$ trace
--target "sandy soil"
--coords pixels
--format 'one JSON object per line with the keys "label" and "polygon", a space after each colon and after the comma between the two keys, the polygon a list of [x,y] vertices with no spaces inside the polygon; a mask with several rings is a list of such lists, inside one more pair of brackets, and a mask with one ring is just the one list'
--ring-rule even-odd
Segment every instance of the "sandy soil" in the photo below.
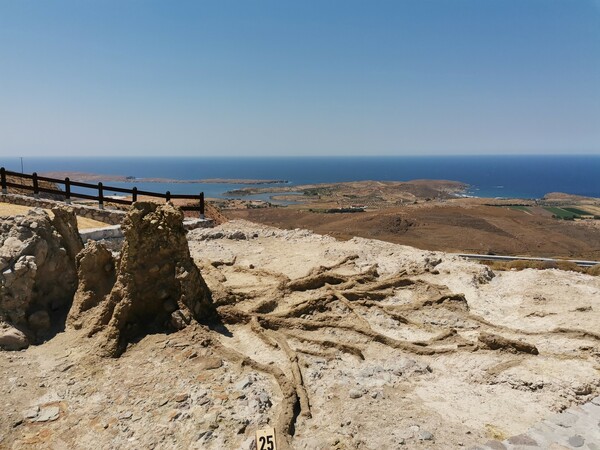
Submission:
{"label": "sandy soil", "polygon": [[[0,202],[0,216],[5,216],[22,215],[27,213],[31,208],[24,206],[5,203]],[[78,228],[84,230],[82,229],[98,228],[108,226],[105,223],[82,217],[77,217]],[[52,214],[51,210],[44,210],[49,214],[52,218]]]}
{"label": "sandy soil", "polygon": [[[254,431],[276,421],[284,397],[273,377],[225,356],[235,353],[281,371],[291,380],[297,367],[308,399],[294,423],[292,442],[293,448],[438,449],[458,448],[518,434],[552,413],[590,399],[600,391],[600,278],[556,270],[491,273],[487,267],[451,256],[375,240],[355,238],[342,242],[303,230],[283,230],[236,220],[212,229],[189,232],[190,250],[214,292],[228,291],[220,310],[225,311],[228,303],[243,311],[263,311],[264,320],[281,318],[296,327],[262,330],[244,322],[208,331],[192,327],[172,335],[155,334],[131,346],[120,359],[100,359],[94,356],[93,341],[74,332],[63,332],[45,344],[17,353],[0,352],[0,371],[5,381],[0,386],[4,409],[0,419],[0,448],[253,448]],[[496,349],[481,344],[486,333],[537,347],[538,354],[503,345]],[[300,289],[312,273],[330,280]],[[376,277],[370,281],[336,284],[335,278],[359,280],[367,274]],[[333,316],[336,323],[305,329],[300,325],[324,323]],[[227,351],[207,344],[207,333]],[[305,314],[289,317],[289,311],[305,310]],[[288,347],[272,343],[283,336]],[[316,300],[322,308],[304,308]]]}

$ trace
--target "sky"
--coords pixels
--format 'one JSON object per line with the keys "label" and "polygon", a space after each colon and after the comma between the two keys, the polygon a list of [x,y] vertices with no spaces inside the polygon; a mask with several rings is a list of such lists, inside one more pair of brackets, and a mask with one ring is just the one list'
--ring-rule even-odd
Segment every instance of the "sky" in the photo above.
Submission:
{"label": "sky", "polygon": [[239,0],[162,0],[0,0],[0,156],[293,156],[600,153],[600,0]]}

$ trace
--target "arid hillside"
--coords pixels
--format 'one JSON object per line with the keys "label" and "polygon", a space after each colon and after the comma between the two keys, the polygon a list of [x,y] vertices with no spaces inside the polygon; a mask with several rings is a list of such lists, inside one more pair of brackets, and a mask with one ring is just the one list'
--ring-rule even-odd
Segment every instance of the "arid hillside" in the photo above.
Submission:
{"label": "arid hillside", "polygon": [[508,207],[482,205],[482,200],[465,199],[447,203],[421,204],[362,212],[329,214],[296,208],[269,208],[229,210],[225,212],[229,217],[242,219],[287,229],[305,228],[321,234],[326,234],[342,239],[349,239],[355,236],[377,239],[430,250],[454,252],[573,258],[600,260],[600,221],[595,220],[575,222],[555,219],[546,210],[536,215]]}

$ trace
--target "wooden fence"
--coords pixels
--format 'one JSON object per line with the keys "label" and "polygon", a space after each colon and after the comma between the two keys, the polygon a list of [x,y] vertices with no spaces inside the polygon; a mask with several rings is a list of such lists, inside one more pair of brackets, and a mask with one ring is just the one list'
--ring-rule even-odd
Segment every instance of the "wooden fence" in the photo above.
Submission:
{"label": "wooden fence", "polygon": [[[174,199],[181,199],[195,201],[197,205],[186,205],[180,207],[185,211],[198,211],[201,218],[204,218],[205,209],[204,194],[202,191],[199,195],[177,194],[172,194],[168,190],[165,194],[161,193],[139,190],[135,186],[131,189],[109,186],[104,186],[102,182],[96,184],[92,184],[75,181],[71,181],[67,176],[65,179],[58,179],[40,176],[35,172],[32,174],[23,174],[18,172],[8,171],[3,166],[0,170],[0,182],[3,195],[7,194],[10,187],[33,191],[34,198],[38,196],[40,192],[63,196],[66,202],[70,204],[71,198],[78,198],[97,201],[100,209],[104,208],[104,202],[127,205],[130,205],[138,200],[138,196],[144,196],[165,199],[167,202]],[[131,199],[108,197],[104,196],[106,191],[127,194],[131,195]],[[64,190],[59,190],[40,186],[38,181],[42,181],[64,186]],[[76,192],[72,192],[72,187],[84,188],[94,190],[98,195],[87,194]],[[16,183],[7,180],[7,176],[24,180],[31,180],[31,185]]]}

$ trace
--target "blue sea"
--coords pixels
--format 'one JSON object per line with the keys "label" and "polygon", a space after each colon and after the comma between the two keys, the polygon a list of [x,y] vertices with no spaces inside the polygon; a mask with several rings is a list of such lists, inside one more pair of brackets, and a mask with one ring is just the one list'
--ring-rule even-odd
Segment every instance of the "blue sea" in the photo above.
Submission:
{"label": "blue sea", "polygon": [[[131,176],[138,178],[162,178],[186,180],[215,178],[234,179],[269,179],[288,180],[288,185],[367,180],[394,181],[406,181],[416,179],[443,179],[463,182],[469,185],[468,194],[476,197],[539,198],[550,192],[561,192],[587,196],[600,197],[600,155],[563,155],[537,156],[429,156],[369,157],[267,157],[214,158],[198,157],[147,158],[23,158],[24,172],[72,171]],[[106,184],[122,187],[136,186],[140,189],[164,192],[169,190],[173,193],[197,193],[203,191],[207,197],[226,197],[225,192],[245,185],[233,184],[111,183]],[[21,171],[21,158],[0,156],[0,165],[15,171]],[[269,199],[266,195],[254,198]]]}

